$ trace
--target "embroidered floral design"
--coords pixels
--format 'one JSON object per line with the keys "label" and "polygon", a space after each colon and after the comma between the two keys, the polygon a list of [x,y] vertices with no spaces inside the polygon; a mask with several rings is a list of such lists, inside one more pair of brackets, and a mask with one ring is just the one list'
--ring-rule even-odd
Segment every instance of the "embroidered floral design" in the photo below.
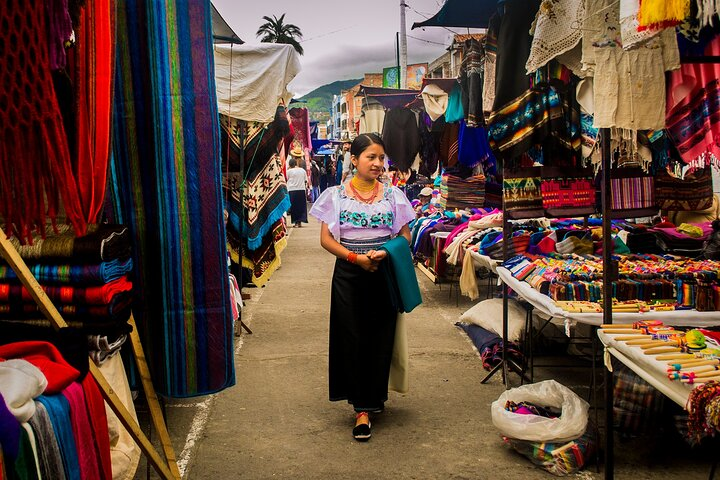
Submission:
{"label": "embroidered floral design", "polygon": [[347,210],[341,210],[339,218],[340,226],[348,223],[354,226],[364,228],[378,228],[382,226],[392,227],[394,218],[393,212],[369,214],[362,212],[354,212]]}

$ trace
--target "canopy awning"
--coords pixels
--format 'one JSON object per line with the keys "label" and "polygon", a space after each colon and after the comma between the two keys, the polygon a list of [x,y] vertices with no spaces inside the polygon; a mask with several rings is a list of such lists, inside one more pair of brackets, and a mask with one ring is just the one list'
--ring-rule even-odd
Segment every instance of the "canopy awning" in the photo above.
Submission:
{"label": "canopy awning", "polygon": [[215,6],[211,2],[212,14],[212,27],[214,44],[223,44],[225,43],[240,44],[244,43],[235,33],[219,13]]}
{"label": "canopy awning", "polygon": [[442,8],[432,17],[422,22],[417,22],[413,24],[412,29],[431,26],[446,27],[487,28],[489,19],[497,11],[498,5],[504,0],[446,0]]}

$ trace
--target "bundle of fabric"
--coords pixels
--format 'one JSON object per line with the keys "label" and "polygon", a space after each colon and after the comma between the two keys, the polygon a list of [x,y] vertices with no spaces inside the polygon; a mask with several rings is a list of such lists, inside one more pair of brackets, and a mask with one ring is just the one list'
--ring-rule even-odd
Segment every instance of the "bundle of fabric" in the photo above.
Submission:
{"label": "bundle of fabric", "polygon": [[[87,375],[83,378],[63,357],[53,344],[46,342],[18,342],[0,346],[0,358],[11,359],[0,363],[0,413],[3,435],[2,449],[4,466],[11,478],[93,478],[108,480],[113,478],[109,433],[104,401],[92,376]],[[7,435],[11,432],[15,433],[11,442]]]}
{"label": "bundle of fabric", "polygon": [[699,236],[680,230],[679,227],[655,227],[649,230],[656,235],[658,246],[665,252],[678,252],[682,253],[702,251],[703,245],[712,232],[711,222],[706,222],[699,224],[690,224],[699,228]]}
{"label": "bundle of fabric", "polygon": [[[68,264],[58,265],[34,264],[28,265],[30,271],[37,280],[42,284],[50,285],[59,284],[90,285],[102,285],[111,282],[129,274],[132,270],[132,258],[114,259],[97,264],[79,265]],[[0,265],[0,282],[16,281],[18,277],[14,270],[6,265]]]}
{"label": "bundle of fabric", "polygon": [[[503,349],[503,342],[500,336],[481,327],[472,323],[457,322],[455,325],[464,331],[474,344],[481,356],[483,367],[486,370],[490,371],[502,361]],[[508,342],[506,354],[509,358],[522,365],[525,360],[516,343]]]}
{"label": "bundle of fabric", "polygon": [[117,5],[117,29],[128,34],[118,36],[116,66],[111,178],[113,204],[108,213],[115,221],[128,225],[135,247],[134,264],[138,273],[133,280],[138,294],[133,311],[146,345],[158,391],[168,396],[179,397],[208,394],[235,384],[233,360],[233,322],[231,316],[225,225],[222,207],[220,145],[212,43],[210,3],[181,1],[155,2],[130,0]]}
{"label": "bundle of fabric", "polygon": [[[120,225],[91,225],[87,235],[75,238],[66,226],[58,236],[47,232],[45,238],[37,237],[32,245],[19,246],[18,250],[42,288],[64,318],[80,325],[86,334],[106,335],[119,331],[128,331],[127,321],[130,317],[132,302],[132,283],[129,278],[132,273],[131,245],[128,227]],[[46,318],[27,289],[22,285],[15,271],[8,265],[0,264],[0,320],[38,320]]]}
{"label": "bundle of fabric", "polygon": [[449,209],[469,209],[482,207],[485,201],[484,194],[486,180],[484,175],[478,175],[469,177],[464,179],[450,174],[446,174],[442,176],[441,195],[444,200],[444,208]]}
{"label": "bundle of fabric", "polygon": [[118,259],[128,259],[132,252],[132,241],[128,227],[121,225],[95,224],[97,225],[89,225],[87,234],[78,237],[68,226],[58,226],[57,231],[51,226],[47,226],[42,235],[34,234],[26,245],[21,245],[18,239],[11,239],[13,245],[24,260],[29,261],[37,261],[41,259],[45,261],[61,261],[71,259],[82,265],[98,263]]}

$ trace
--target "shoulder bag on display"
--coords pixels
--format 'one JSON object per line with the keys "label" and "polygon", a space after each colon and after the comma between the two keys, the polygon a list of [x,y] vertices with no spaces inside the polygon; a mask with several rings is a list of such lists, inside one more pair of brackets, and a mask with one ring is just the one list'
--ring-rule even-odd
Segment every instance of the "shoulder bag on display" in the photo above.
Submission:
{"label": "shoulder bag on display", "polygon": [[665,168],[659,171],[655,178],[655,194],[658,205],[661,209],[671,211],[694,211],[705,210],[711,207],[713,202],[713,191],[711,167],[707,166],[703,169],[696,170],[685,175],[683,179],[670,175]]}

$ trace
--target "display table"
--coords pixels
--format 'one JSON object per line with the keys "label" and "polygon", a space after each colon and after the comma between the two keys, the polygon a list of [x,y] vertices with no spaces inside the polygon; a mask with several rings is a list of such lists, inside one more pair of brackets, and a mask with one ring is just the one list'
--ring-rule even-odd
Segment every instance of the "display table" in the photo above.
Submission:
{"label": "display table", "polygon": [[498,266],[502,264],[502,261],[493,259],[488,256],[480,254],[479,252],[471,250],[466,250],[466,254],[470,254],[474,264],[475,268],[485,268],[497,276],[497,270]]}
{"label": "display table", "polygon": [[[497,274],[504,283],[540,311],[554,317],[564,319],[566,323],[566,329],[574,323],[582,323],[597,326],[603,324],[603,313],[578,313],[568,312],[558,307],[552,299],[536,290],[526,282],[515,279],[505,267],[497,267]],[[667,325],[697,327],[720,326],[720,312],[699,312],[695,310],[676,310],[674,311],[646,312],[628,313],[613,312],[613,323],[631,323],[636,321],[649,319],[661,321]]]}
{"label": "display table", "polygon": [[630,346],[614,339],[621,334],[608,334],[598,328],[597,334],[605,349],[605,366],[612,371],[609,355],[614,357],[663,394],[685,409],[688,397],[694,386],[677,380],[670,380],[667,375],[668,361],[658,361],[655,356],[644,354],[642,348]]}

